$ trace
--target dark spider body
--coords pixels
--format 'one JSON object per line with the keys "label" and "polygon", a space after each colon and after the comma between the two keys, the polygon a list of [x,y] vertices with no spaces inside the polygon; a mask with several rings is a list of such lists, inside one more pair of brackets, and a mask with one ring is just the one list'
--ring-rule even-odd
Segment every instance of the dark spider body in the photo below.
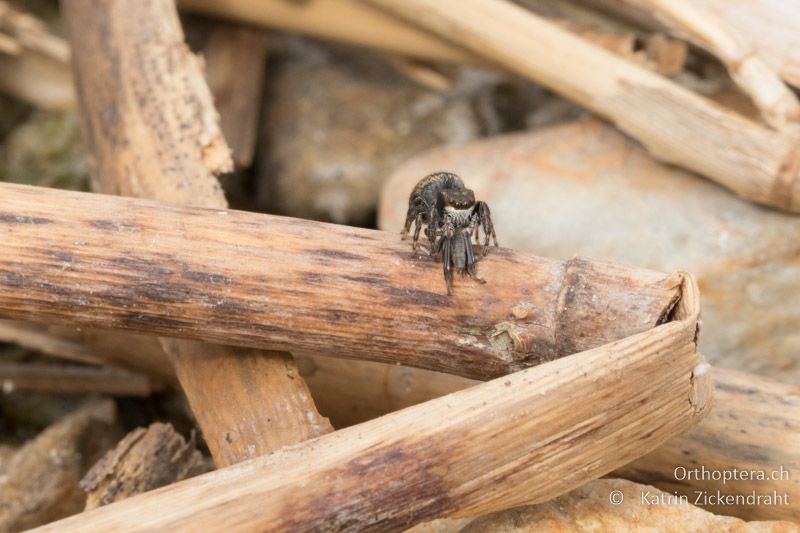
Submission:
{"label": "dark spider body", "polygon": [[484,202],[475,200],[473,191],[466,188],[462,180],[455,174],[444,172],[438,172],[427,176],[415,186],[409,198],[409,206],[403,232],[403,238],[407,237],[412,224],[416,225],[413,240],[413,250],[416,255],[420,247],[419,238],[422,227],[426,227],[425,234],[429,242],[428,251],[431,256],[441,253],[445,280],[447,285],[448,294],[452,293],[453,268],[462,275],[467,275],[481,283],[486,282],[477,276],[475,266],[477,261],[473,248],[472,236],[478,242],[481,228],[484,234],[482,256],[488,254],[490,239],[498,246],[488,205]]}

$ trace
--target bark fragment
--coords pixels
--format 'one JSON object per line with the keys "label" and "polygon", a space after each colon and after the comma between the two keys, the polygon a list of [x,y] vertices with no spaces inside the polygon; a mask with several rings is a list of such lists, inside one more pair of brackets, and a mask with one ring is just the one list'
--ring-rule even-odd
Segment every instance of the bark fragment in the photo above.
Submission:
{"label": "bark fragment", "polygon": [[146,428],[138,428],[125,436],[122,440],[88,471],[80,482],[80,487],[87,493],[86,508],[88,510],[195,476],[210,470],[210,465],[195,447],[194,436],[187,443],[174,429],[170,424],[155,423]]}

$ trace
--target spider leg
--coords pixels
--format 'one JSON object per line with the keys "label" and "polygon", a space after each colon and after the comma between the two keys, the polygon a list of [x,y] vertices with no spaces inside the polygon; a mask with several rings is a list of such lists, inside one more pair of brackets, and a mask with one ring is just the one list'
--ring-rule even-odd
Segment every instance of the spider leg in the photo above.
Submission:
{"label": "spider leg", "polygon": [[[435,256],[443,252],[444,246],[446,239],[441,229],[436,233],[436,237],[430,248],[430,257]],[[452,250],[451,253],[452,256]]]}
{"label": "spider leg", "polygon": [[478,218],[484,232],[484,240],[482,254],[484,257],[488,252],[491,237],[494,242],[494,246],[497,247],[498,245],[489,207],[486,203],[481,201],[476,203],[476,209],[478,212]]}
{"label": "spider leg", "polygon": [[477,276],[476,271],[476,259],[474,255],[470,234],[468,232],[464,232],[462,236],[464,243],[466,255],[466,272],[471,278],[480,283],[487,283],[484,279]]}
{"label": "spider leg", "polygon": [[426,236],[432,246],[439,232],[441,223],[438,212],[435,205],[433,205],[428,209],[427,218],[428,222],[426,230]]}
{"label": "spider leg", "polygon": [[478,221],[477,210],[472,210],[474,211],[470,214],[469,221],[466,232],[470,239],[475,238],[477,244],[479,236],[479,225]]}
{"label": "spider leg", "polygon": [[429,208],[428,215],[428,224],[426,229],[426,233],[430,246],[430,256],[436,255],[441,248],[441,244],[439,247],[435,247],[435,243],[444,236],[445,229],[444,224],[435,205],[434,205]]}
{"label": "spider leg", "polygon": [[[480,245],[480,235],[481,225],[479,211],[477,204],[476,203],[476,207],[470,217],[469,229],[468,230],[470,237],[470,243],[474,237],[474,245]],[[475,259],[479,260],[487,254],[481,252],[481,255]]]}
{"label": "spider leg", "polygon": [[448,295],[452,295],[452,287],[453,277],[451,259],[452,236],[444,235],[439,239],[440,247],[442,248],[443,256],[442,260],[443,264],[443,271]]}
{"label": "spider leg", "polygon": [[412,222],[419,219],[419,215],[415,215],[415,209],[410,205],[408,209],[403,230],[401,232],[401,236],[402,240],[406,240],[408,236]]}
{"label": "spider leg", "polygon": [[412,255],[418,255],[418,250],[420,246],[419,240],[419,236],[422,228],[423,222],[423,213],[419,212],[416,216],[414,220],[415,225],[415,229],[413,237]]}

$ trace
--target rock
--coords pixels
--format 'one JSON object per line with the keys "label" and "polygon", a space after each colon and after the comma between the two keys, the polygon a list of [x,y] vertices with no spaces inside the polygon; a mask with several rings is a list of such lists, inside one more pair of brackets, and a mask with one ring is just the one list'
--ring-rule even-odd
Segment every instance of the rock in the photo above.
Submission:
{"label": "rock", "polygon": [[210,470],[210,466],[196,448],[193,437],[188,443],[174,429],[170,424],[155,423],[146,428],[138,428],[128,434],[96,464],[90,470],[79,484],[87,493],[86,509],[88,510],[195,476]]}
{"label": "rock", "polygon": [[469,518],[443,518],[426,522],[425,522],[406,530],[405,533],[458,533],[473,520]]}
{"label": "rock", "polygon": [[17,448],[9,445],[4,444],[0,444],[0,480],[6,475],[6,471],[9,463],[17,451]]}
{"label": "rock", "polygon": [[528,133],[504,136],[462,146],[440,148],[411,159],[395,171],[382,192],[378,222],[381,229],[399,233],[405,217],[408,195],[419,178],[433,171],[446,170],[459,173],[478,198],[490,204],[500,245],[565,260],[577,254],[665,271],[684,270],[697,275],[701,290],[703,325],[700,336],[700,350],[716,365],[760,373],[779,380],[800,383],[800,248],[800,218],[747,203],[709,181],[692,174],[654,161],[641,147],[604,123],[589,119]]}
{"label": "rock", "polygon": [[31,107],[18,100],[0,93],[0,141],[4,140],[7,135],[12,131],[30,115],[31,111]]}
{"label": "rock", "polygon": [[27,439],[79,408],[85,403],[87,397],[79,395],[61,394],[15,390],[13,384],[4,380],[0,384],[2,391],[0,395],[0,419],[16,428]]}
{"label": "rock", "polygon": [[[525,127],[527,123],[549,123],[575,114],[577,108],[530,84],[488,72],[466,69],[456,75],[457,82],[448,90],[434,90],[415,83],[373,53],[331,45],[323,46],[307,40],[284,40],[277,52],[271,52],[262,119],[262,136],[256,184],[258,208],[287,215],[357,225],[373,225],[380,188],[384,180],[396,166],[411,156],[435,146],[461,143],[489,134]],[[542,103],[557,100],[559,104],[550,108]]]}
{"label": "rock", "polygon": [[102,400],[89,403],[51,426],[21,448],[5,463],[0,481],[0,531],[27,529],[82,511],[85,503],[85,495],[77,484],[90,466],[96,462],[105,451],[112,447],[119,437],[115,407],[112,400]]}
{"label": "rock", "polygon": [[800,532],[800,526],[784,521],[746,522],[737,518],[715,515],[673,495],[646,485],[641,485],[621,479],[600,479],[589,483],[565,495],[545,503],[512,509],[477,518],[461,529],[462,533],[481,533],[570,532],[601,533],[609,531],[652,531],[680,533],[690,531],[781,533]]}
{"label": "rock", "polygon": [[82,148],[76,111],[37,111],[33,112],[29,119],[9,133],[0,149],[0,180],[10,182],[77,190],[88,190],[89,182],[89,174],[88,165]]}
{"label": "rock", "polygon": [[270,61],[261,131],[266,140],[259,166],[258,197],[261,207],[284,214],[343,223],[365,225],[373,220],[381,183],[390,170],[410,156],[433,146],[470,140],[480,135],[476,114],[469,102],[459,95],[442,93],[422,87],[408,80],[374,55],[361,51],[353,53],[337,48],[325,48],[307,43],[289,52],[289,56]]}

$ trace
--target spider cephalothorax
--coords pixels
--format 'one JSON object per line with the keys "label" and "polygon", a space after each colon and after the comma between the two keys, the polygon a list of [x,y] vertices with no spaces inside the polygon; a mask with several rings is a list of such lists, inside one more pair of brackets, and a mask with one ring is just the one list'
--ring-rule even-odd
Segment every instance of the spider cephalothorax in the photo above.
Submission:
{"label": "spider cephalothorax", "polygon": [[414,223],[413,250],[416,255],[420,247],[419,238],[422,227],[425,226],[425,234],[428,240],[428,253],[432,256],[441,252],[444,272],[448,293],[451,293],[453,276],[452,272],[453,268],[462,275],[467,275],[482,283],[486,282],[477,276],[475,268],[476,258],[473,249],[473,235],[477,244],[480,237],[479,233],[483,229],[484,237],[481,256],[488,253],[491,238],[497,247],[497,242],[488,205],[484,202],[475,200],[473,191],[465,187],[461,179],[455,174],[444,172],[437,172],[422,179],[415,187],[410,195],[407,216],[402,234],[405,239]]}

